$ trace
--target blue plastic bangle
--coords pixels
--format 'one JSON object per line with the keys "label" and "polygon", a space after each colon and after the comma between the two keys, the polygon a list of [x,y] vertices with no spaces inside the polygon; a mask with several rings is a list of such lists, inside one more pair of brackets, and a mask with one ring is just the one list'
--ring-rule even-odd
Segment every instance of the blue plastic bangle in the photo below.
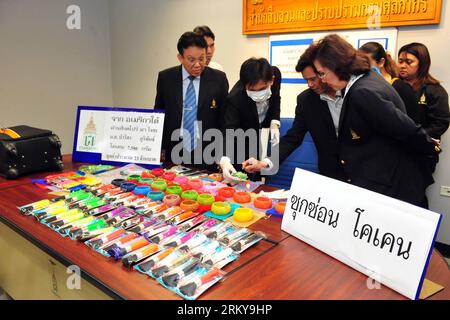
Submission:
{"label": "blue plastic bangle", "polygon": [[136,188],[136,184],[128,182],[127,182],[120,184],[120,188],[127,192],[132,191]]}
{"label": "blue plastic bangle", "polygon": [[164,192],[160,191],[150,191],[146,196],[154,201],[158,201],[163,200],[164,196],[165,196]]}
{"label": "blue plastic bangle", "polygon": [[146,195],[151,191],[151,188],[148,186],[137,186],[134,190],[134,194],[137,195],[141,194]]}

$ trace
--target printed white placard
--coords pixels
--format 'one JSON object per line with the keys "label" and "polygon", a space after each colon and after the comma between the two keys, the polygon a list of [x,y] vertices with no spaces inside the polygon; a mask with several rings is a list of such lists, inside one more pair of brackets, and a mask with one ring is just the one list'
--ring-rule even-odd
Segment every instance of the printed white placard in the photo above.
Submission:
{"label": "printed white placard", "polygon": [[165,114],[161,113],[146,113],[113,111],[115,112],[108,112],[105,118],[104,138],[107,142],[103,146],[101,159],[105,161],[110,161],[149,164],[160,164],[160,157],[164,119]]}
{"label": "printed white placard", "polygon": [[283,230],[411,299],[418,299],[433,245],[441,219],[441,215],[383,195],[320,175],[296,168],[282,223]]}

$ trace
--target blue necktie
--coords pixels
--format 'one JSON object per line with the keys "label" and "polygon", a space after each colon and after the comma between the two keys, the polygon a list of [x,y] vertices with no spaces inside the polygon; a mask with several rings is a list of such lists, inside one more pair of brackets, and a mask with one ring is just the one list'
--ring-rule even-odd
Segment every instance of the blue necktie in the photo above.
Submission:
{"label": "blue necktie", "polygon": [[183,144],[186,150],[190,152],[196,148],[195,122],[197,119],[197,102],[196,95],[193,83],[194,78],[196,77],[190,76],[189,77],[190,82],[187,89],[185,97],[184,109],[183,130]]}

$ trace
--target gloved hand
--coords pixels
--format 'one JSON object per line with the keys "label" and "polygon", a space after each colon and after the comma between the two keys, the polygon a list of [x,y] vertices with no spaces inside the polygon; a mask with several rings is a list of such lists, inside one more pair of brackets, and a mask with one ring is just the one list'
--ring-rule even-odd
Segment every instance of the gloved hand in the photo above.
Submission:
{"label": "gloved hand", "polygon": [[271,127],[270,130],[270,138],[271,144],[272,146],[277,145],[280,141],[280,132],[278,127]]}
{"label": "gloved hand", "polygon": [[234,184],[238,183],[240,179],[235,178],[232,174],[236,173],[236,169],[234,167],[231,163],[230,159],[227,157],[222,157],[219,163],[219,165],[222,171],[223,178],[225,183]]}
{"label": "gloved hand", "polygon": [[244,171],[251,173],[260,172],[263,168],[267,168],[268,166],[268,164],[266,162],[260,161],[254,158],[249,158],[249,159],[243,162],[242,165]]}

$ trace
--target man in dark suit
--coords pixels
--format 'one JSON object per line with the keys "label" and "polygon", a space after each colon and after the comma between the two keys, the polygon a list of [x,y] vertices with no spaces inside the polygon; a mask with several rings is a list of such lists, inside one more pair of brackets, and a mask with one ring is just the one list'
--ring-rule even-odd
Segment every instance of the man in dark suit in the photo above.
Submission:
{"label": "man in dark suit", "polygon": [[342,179],[343,175],[338,160],[337,140],[336,131],[330,111],[330,107],[333,107],[333,102],[339,99],[333,90],[322,83],[316,72],[312,62],[309,58],[310,49],[306,51],[300,58],[296,67],[296,72],[301,72],[303,77],[307,82],[309,88],[297,96],[297,103],[294,122],[291,128],[280,140],[279,153],[279,161],[274,161],[273,157],[257,161],[251,158],[243,163],[244,169],[249,172],[258,172],[265,168],[272,168],[273,162],[282,163],[297,148],[302,144],[305,134],[310,132],[318,153],[318,161],[319,173],[326,176],[337,179]]}
{"label": "man in dark suit", "polygon": [[163,160],[175,163],[193,164],[209,169],[216,159],[208,159],[205,164],[202,152],[208,144],[202,138],[205,131],[209,129],[222,129],[223,119],[223,109],[229,86],[225,73],[206,67],[206,52],[207,44],[203,37],[192,32],[186,32],[180,38],[177,45],[178,53],[177,57],[181,65],[161,71],[158,76],[155,109],[165,109],[165,117],[162,149],[165,156]]}
{"label": "man in dark suit", "polygon": [[[280,110],[280,95],[281,73],[278,68],[271,66],[267,60],[263,58],[250,58],[243,63],[240,70],[240,78],[230,92],[226,100],[226,107],[224,119],[224,128],[226,131],[226,157],[222,157],[220,163],[225,179],[230,182],[234,181],[232,175],[236,171],[232,163],[240,167],[241,162],[251,156],[258,157],[259,151],[259,139],[260,129],[265,128],[270,128],[272,144],[276,144],[279,142]],[[246,135],[250,136],[247,140],[242,138]]]}

